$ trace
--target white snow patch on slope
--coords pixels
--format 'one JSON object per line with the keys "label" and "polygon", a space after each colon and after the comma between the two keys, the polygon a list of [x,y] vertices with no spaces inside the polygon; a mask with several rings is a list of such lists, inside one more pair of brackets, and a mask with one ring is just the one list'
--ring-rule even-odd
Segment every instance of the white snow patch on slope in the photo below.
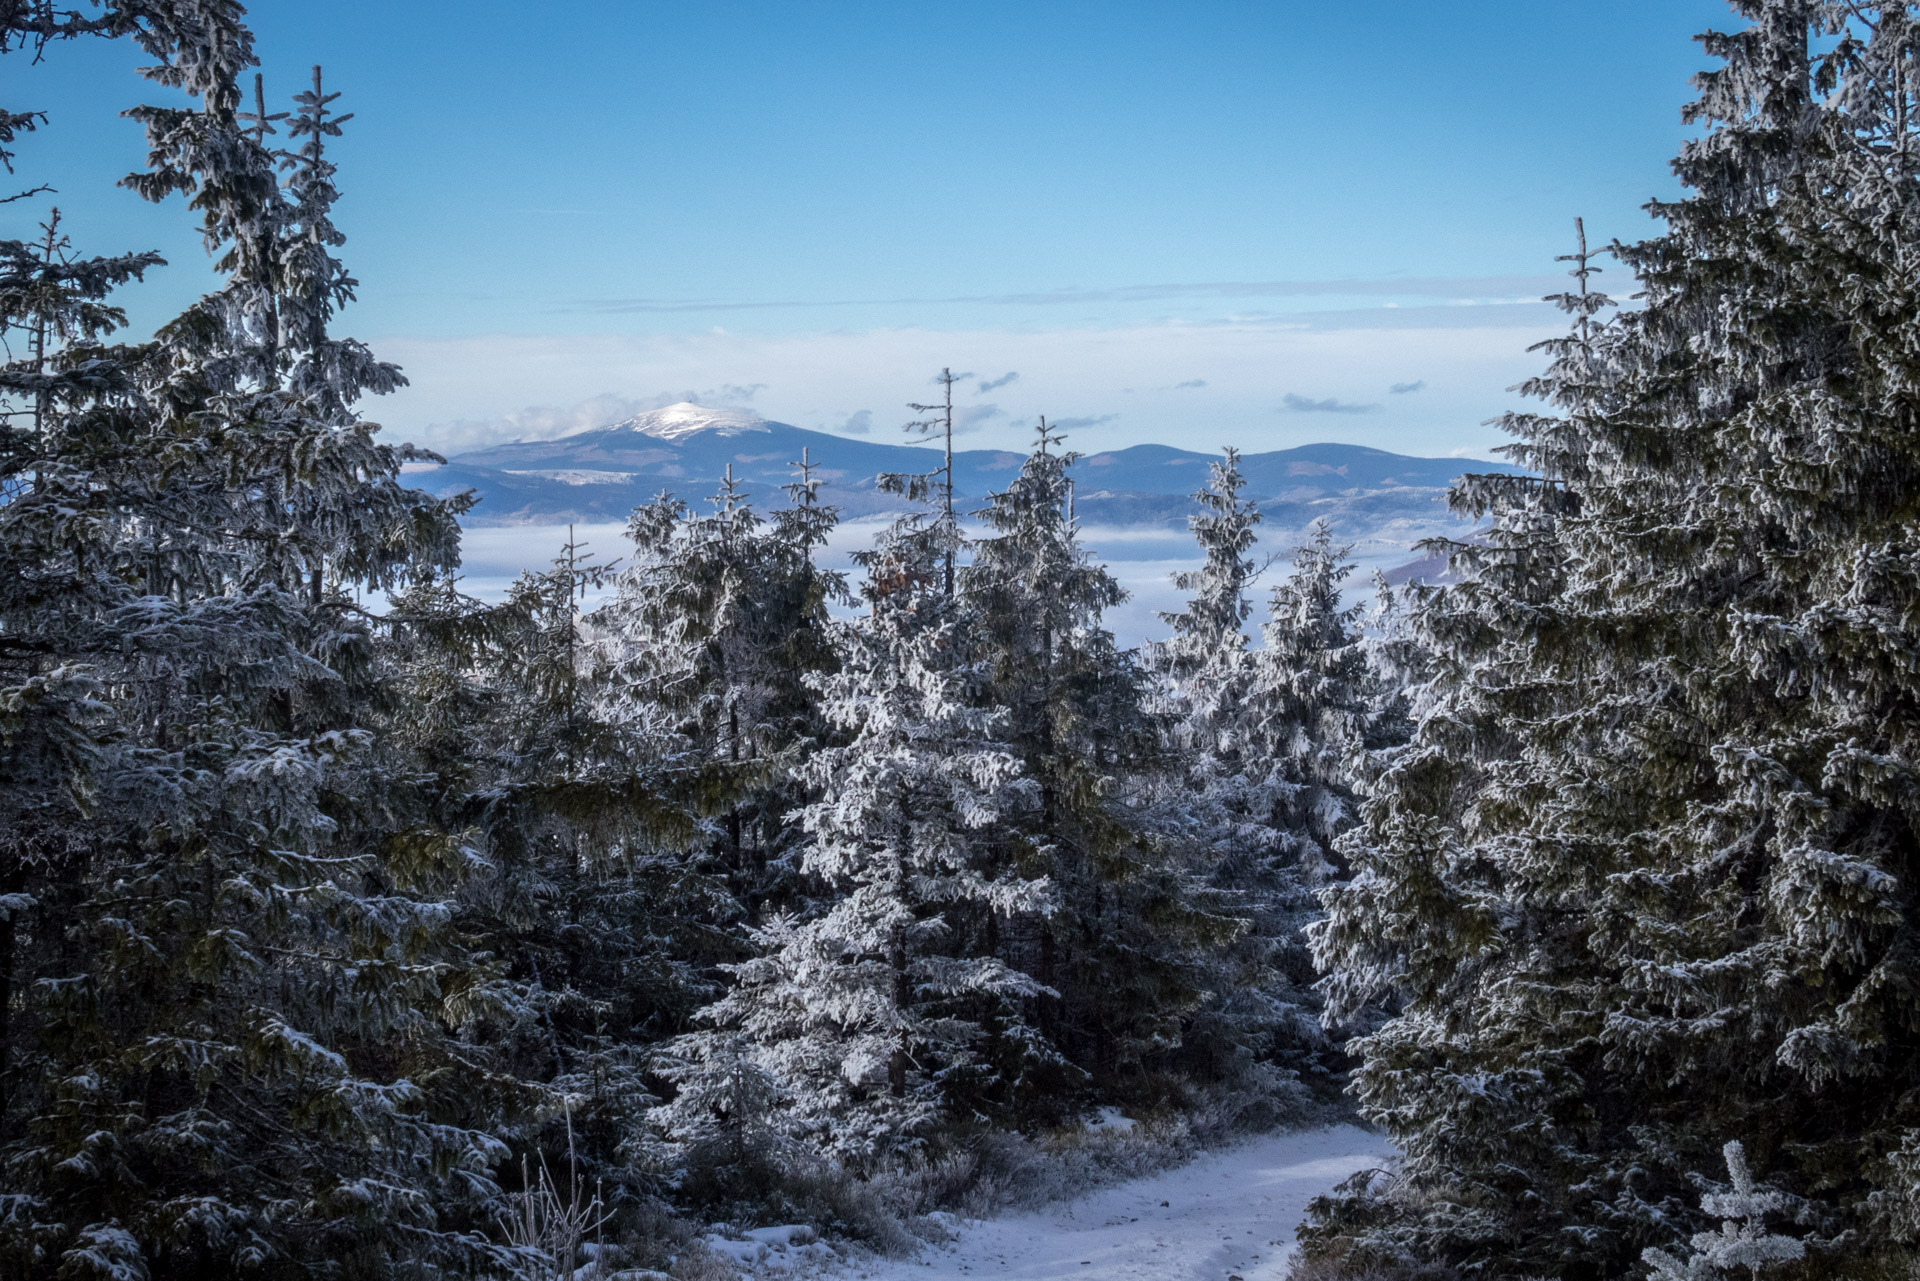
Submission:
{"label": "white snow patch on slope", "polygon": [[574,486],[605,484],[626,484],[636,473],[631,472],[573,468],[569,469],[545,469],[509,470],[506,474],[539,477]]}
{"label": "white snow patch on slope", "polygon": [[791,1273],[811,1274],[818,1271],[821,1266],[839,1262],[840,1256],[828,1246],[818,1241],[813,1229],[807,1225],[783,1225],[739,1232],[733,1237],[717,1234],[706,1236],[705,1243],[712,1252],[732,1260],[743,1272],[758,1276]]}
{"label": "white snow patch on slope", "polygon": [[927,1248],[917,1260],[865,1260],[835,1273],[836,1281],[1135,1281],[1279,1281],[1286,1273],[1295,1231],[1312,1197],[1327,1192],[1354,1172],[1387,1164],[1393,1150],[1385,1138],[1350,1125],[1268,1136],[1154,1176],[1110,1187],[1040,1211],[957,1226],[954,1242]]}
{"label": "white snow patch on slope", "polygon": [[680,402],[662,408],[642,412],[624,421],[605,427],[583,429],[567,435],[579,435],[588,432],[623,430],[671,441],[680,440],[703,431],[712,430],[725,437],[748,432],[769,432],[769,421],[750,411],[700,406],[691,402]]}
{"label": "white snow patch on slope", "polygon": [[1086,1122],[1085,1128],[1091,1131],[1107,1133],[1128,1133],[1137,1128],[1137,1123],[1131,1118],[1125,1117],[1117,1107],[1106,1107],[1100,1109],[1094,1117]]}

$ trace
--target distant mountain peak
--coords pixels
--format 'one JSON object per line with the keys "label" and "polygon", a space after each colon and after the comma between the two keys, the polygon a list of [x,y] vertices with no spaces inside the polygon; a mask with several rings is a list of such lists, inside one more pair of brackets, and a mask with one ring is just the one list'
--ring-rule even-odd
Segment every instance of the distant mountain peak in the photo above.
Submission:
{"label": "distant mountain peak", "polygon": [[[774,424],[751,411],[701,406],[692,402],[680,402],[662,408],[646,411],[607,427],[588,429],[593,432],[628,432],[676,442],[709,430],[723,437],[750,432],[768,432]],[[577,435],[588,434],[584,432],[571,433]]]}
{"label": "distant mountain peak", "polygon": [[[857,440],[792,426],[740,408],[715,408],[685,401],[561,438],[499,444],[457,455],[432,483],[434,493],[473,491],[484,501],[468,522],[512,524],[581,520],[617,520],[664,490],[699,503],[731,468],[736,485],[757,505],[778,509],[794,462],[810,449],[815,478],[823,481],[822,499],[850,517],[895,515],[912,507],[902,496],[877,487],[879,474],[927,472],[938,465],[939,454],[921,442]],[[1272,529],[1304,528],[1315,517],[1335,518],[1337,529],[1387,529],[1397,521],[1418,532],[1447,528],[1446,488],[1464,471],[1510,471],[1512,466],[1459,459],[1421,459],[1358,446],[1323,443],[1240,456],[1246,496],[1259,502]],[[1166,445],[1142,444],[1100,452],[1080,464],[1080,516],[1097,524],[1184,529],[1211,456]],[[1025,455],[1004,449],[958,450],[954,457],[955,492],[971,506],[1007,486]]]}

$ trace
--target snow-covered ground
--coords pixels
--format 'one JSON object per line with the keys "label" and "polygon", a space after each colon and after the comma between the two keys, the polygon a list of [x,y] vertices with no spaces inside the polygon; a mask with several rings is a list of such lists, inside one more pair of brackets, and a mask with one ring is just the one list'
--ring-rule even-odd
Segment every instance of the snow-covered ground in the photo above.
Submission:
{"label": "snow-covered ground", "polygon": [[1109,1187],[1035,1212],[958,1225],[954,1242],[926,1248],[916,1260],[854,1262],[833,1273],[842,1281],[1149,1281],[1276,1281],[1285,1275],[1294,1232],[1310,1200],[1356,1172],[1385,1164],[1392,1150],[1385,1138],[1345,1124],[1338,1127],[1265,1136],[1154,1176]]}

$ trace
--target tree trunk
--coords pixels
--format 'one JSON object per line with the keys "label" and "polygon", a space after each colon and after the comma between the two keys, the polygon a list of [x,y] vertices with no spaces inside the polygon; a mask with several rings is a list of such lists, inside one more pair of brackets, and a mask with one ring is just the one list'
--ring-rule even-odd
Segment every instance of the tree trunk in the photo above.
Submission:
{"label": "tree trunk", "polygon": [[[10,1100],[9,1075],[11,1069],[10,1042],[10,1020],[15,960],[16,926],[13,912],[9,911],[0,920],[0,1140],[8,1134],[8,1112]],[[16,872],[0,881],[0,893],[17,892],[21,878]]]}
{"label": "tree trunk", "polygon": [[[889,949],[889,960],[894,972],[894,988],[893,997],[896,1010],[903,1021],[910,1002],[911,990],[908,972],[904,928],[896,928]],[[897,1098],[904,1097],[909,1060],[907,1034],[903,1027],[898,1033],[897,1043],[890,1058],[888,1072],[890,1093]]]}

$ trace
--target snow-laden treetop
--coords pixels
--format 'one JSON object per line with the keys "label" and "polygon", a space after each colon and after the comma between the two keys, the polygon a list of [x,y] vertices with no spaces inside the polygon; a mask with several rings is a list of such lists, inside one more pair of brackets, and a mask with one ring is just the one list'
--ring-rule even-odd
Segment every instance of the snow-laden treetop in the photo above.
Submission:
{"label": "snow-laden treetop", "polygon": [[766,432],[770,430],[770,422],[752,411],[707,407],[684,401],[669,406],[643,412],[616,424],[569,433],[575,435],[608,431],[629,431],[670,441],[678,441],[705,431],[712,431],[725,437],[748,432]]}

